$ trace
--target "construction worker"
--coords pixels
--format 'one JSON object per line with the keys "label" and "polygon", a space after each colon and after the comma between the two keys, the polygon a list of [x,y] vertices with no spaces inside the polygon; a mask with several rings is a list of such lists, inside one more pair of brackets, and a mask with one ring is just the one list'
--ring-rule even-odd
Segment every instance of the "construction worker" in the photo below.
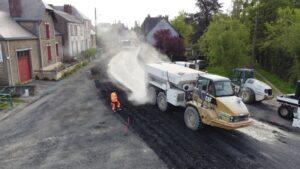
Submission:
{"label": "construction worker", "polygon": [[117,111],[115,110],[121,110],[121,105],[118,99],[117,93],[116,92],[112,92],[111,95],[111,101],[112,111],[115,112]]}

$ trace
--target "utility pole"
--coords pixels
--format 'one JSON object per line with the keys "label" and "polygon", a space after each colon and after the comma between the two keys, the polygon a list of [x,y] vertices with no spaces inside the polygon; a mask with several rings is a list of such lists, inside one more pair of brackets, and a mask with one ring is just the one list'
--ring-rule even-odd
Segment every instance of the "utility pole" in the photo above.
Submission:
{"label": "utility pole", "polygon": [[95,8],[95,29],[96,43],[96,48],[98,43],[97,44],[98,39],[97,41],[98,37],[98,33],[97,22],[97,8]]}
{"label": "utility pole", "polygon": [[257,60],[256,55],[256,49],[257,35],[258,20],[258,11],[256,11],[255,21],[254,26],[253,36],[252,45],[252,54],[254,61],[257,61],[256,58]]}

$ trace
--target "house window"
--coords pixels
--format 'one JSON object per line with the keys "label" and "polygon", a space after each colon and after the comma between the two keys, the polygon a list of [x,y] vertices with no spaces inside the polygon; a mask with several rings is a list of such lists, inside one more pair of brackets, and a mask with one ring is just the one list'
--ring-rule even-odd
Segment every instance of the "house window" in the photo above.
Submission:
{"label": "house window", "polygon": [[74,34],[76,37],[78,32],[77,31],[77,26],[74,26],[74,30],[75,34]]}
{"label": "house window", "polygon": [[56,43],[56,55],[59,56],[59,45],[60,44]]}
{"label": "house window", "polygon": [[69,31],[70,35],[73,35],[72,25],[69,25]]}
{"label": "house window", "polygon": [[50,27],[49,23],[46,23],[45,26],[45,31],[47,40],[48,39],[50,39]]}
{"label": "house window", "polygon": [[82,51],[86,50],[85,43],[85,41],[83,39],[81,43],[82,47]]}
{"label": "house window", "polygon": [[48,61],[51,61],[52,59],[51,46],[52,45],[47,45],[47,49]]}
{"label": "house window", "polygon": [[76,40],[76,54],[80,53],[79,52],[78,40],[77,42]]}
{"label": "house window", "polygon": [[76,55],[76,51],[75,42],[72,42],[72,56],[75,56]]}

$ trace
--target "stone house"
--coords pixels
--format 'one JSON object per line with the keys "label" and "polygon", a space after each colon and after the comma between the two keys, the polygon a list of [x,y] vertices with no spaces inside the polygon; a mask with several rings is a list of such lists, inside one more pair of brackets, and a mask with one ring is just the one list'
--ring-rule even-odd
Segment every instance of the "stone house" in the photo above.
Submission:
{"label": "stone house", "polygon": [[142,25],[142,32],[144,36],[144,40],[150,44],[154,46],[156,42],[155,43],[154,34],[158,31],[163,29],[167,29],[171,31],[172,36],[182,37],[181,36],[172,25],[169,21],[167,16],[165,17],[161,16],[155,17],[151,17],[149,14],[145,19]]}
{"label": "stone house", "polygon": [[81,53],[81,52],[94,47],[93,44],[93,40],[91,20],[80,13],[77,9],[70,5],[58,6],[49,5],[54,9],[54,11],[57,19],[57,23],[55,25],[56,29],[62,33],[63,37],[63,43],[64,53],[65,57],[69,59],[75,57]]}
{"label": "stone house", "polygon": [[[2,34],[1,42],[2,50],[1,54],[3,59],[2,66],[2,70],[0,76],[1,85],[13,85],[26,82],[33,78],[43,76],[44,71],[50,71],[54,70],[61,65],[63,53],[61,45],[62,39],[61,34],[56,31],[54,27],[56,20],[53,9],[49,6],[40,0],[0,0],[0,11],[2,11],[1,17],[4,22],[0,22],[1,26],[1,30],[0,34]],[[15,34],[14,32],[17,28],[20,34]],[[10,26],[12,30],[6,30]],[[11,34],[15,35],[10,39]]]}
{"label": "stone house", "polygon": [[63,42],[62,42],[64,53],[64,57],[65,61],[66,61],[78,55],[81,51],[86,50],[82,46],[82,41],[84,41],[83,32],[83,26],[82,22],[72,15],[68,14],[68,13],[57,10],[54,10],[55,13],[57,21],[55,24],[55,28],[60,32],[61,32],[63,36],[62,37]]}
{"label": "stone house", "polygon": [[38,48],[37,37],[28,31],[24,29],[17,23],[13,20],[11,18],[7,13],[0,11],[0,85],[13,85],[25,82],[31,79],[34,72],[33,70],[38,70],[39,68]]}

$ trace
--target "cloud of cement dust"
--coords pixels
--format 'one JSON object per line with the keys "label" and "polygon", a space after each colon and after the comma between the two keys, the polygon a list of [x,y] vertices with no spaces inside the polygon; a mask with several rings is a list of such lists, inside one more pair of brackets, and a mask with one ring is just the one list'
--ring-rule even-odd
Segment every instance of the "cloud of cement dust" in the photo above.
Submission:
{"label": "cloud of cement dust", "polygon": [[108,74],[114,79],[120,83],[131,91],[128,96],[128,99],[134,103],[139,105],[141,104],[145,104],[151,101],[148,96],[147,89],[147,79],[145,71],[145,65],[148,63],[152,63],[162,61],[160,54],[153,49],[149,45],[145,44],[141,44],[136,47],[131,48],[133,49],[125,50],[120,52],[112,58],[109,64],[108,69]]}
{"label": "cloud of cement dust", "polygon": [[[147,91],[147,79],[145,71],[145,64],[163,61],[168,61],[168,58],[160,53],[154,48],[150,45],[140,41],[135,33],[129,30],[121,33],[115,29],[108,29],[105,31],[111,33],[104,33],[101,40],[107,48],[111,51],[115,51],[116,55],[112,56],[109,62],[107,72],[110,78],[130,90],[128,94],[128,99],[134,103],[139,105],[144,104],[150,102]],[[123,40],[127,40],[131,41],[131,45],[124,47],[120,42]]]}

